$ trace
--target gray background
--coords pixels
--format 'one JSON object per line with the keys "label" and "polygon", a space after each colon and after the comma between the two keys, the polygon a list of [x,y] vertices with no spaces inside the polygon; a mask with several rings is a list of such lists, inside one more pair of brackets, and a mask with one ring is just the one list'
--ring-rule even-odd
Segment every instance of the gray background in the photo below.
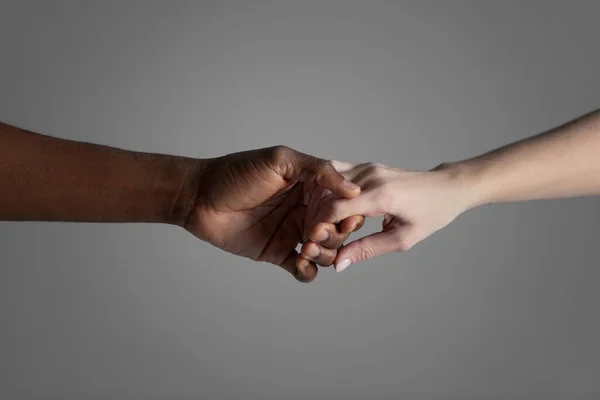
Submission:
{"label": "gray background", "polygon": [[[294,399],[373,399],[399,397],[410,399],[591,399],[600,396],[600,352],[598,239],[600,231],[599,200],[590,198],[483,207],[466,214],[407,253],[388,255],[353,267],[339,276],[328,268],[310,285],[300,284],[276,267],[240,259],[202,243],[183,231],[167,226],[22,223],[0,223],[0,399],[162,399],[221,398]],[[206,157],[282,143],[315,155],[352,161],[374,161],[412,169],[430,168],[441,162],[461,159],[544,130],[598,107],[600,103],[599,2],[363,1],[68,2],[3,2],[0,9],[0,120],[52,135],[138,150]],[[372,232],[380,221],[373,221],[364,232]]]}

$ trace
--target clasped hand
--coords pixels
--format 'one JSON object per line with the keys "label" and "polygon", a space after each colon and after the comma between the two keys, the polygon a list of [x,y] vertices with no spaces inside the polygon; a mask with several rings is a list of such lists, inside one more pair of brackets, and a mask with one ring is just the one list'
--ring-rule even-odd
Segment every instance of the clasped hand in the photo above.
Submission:
{"label": "clasped hand", "polygon": [[[406,250],[448,224],[464,211],[487,204],[600,195],[600,111],[594,111],[548,131],[468,159],[444,164],[427,171],[410,171],[372,163],[353,164],[339,161],[328,161],[281,146],[236,153],[212,159],[203,159],[127,151],[109,147],[54,138],[0,123],[0,208],[0,221],[124,222],[164,223],[178,225],[215,246],[237,255],[278,265],[303,282],[314,280],[320,266],[334,265],[338,273],[352,264],[386,253]],[[365,218],[383,216],[382,230],[344,245],[350,234],[363,226]]]}
{"label": "clasped hand", "polygon": [[[426,237],[449,223],[468,206],[468,197],[456,182],[450,168],[442,166],[430,171],[420,172],[407,171],[372,163],[354,164],[336,161],[331,162],[301,153],[283,146],[237,153],[204,161],[197,167],[201,173],[189,175],[197,178],[198,195],[183,226],[199,238],[233,254],[278,265],[289,272],[299,281],[308,282],[313,280],[318,273],[317,265],[326,266],[334,264],[338,272],[357,262],[388,252],[407,250]],[[375,217],[384,215],[382,231],[362,238],[343,246],[349,235],[362,227],[365,217]],[[303,243],[300,254],[296,250],[299,243]]]}

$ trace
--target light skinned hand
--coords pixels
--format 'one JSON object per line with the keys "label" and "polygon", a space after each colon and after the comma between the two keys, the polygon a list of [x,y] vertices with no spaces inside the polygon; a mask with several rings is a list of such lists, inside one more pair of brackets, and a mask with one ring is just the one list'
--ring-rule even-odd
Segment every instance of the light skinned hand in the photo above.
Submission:
{"label": "light skinned hand", "polygon": [[[443,165],[429,171],[410,171],[374,163],[354,164],[338,161],[332,161],[333,166],[347,179],[361,187],[361,195],[352,199],[344,199],[331,193],[321,196],[313,196],[309,204],[307,214],[314,217],[308,224],[314,227],[310,230],[316,234],[309,238],[319,245],[321,237],[314,237],[324,230],[321,227],[337,223],[352,215],[363,215],[367,217],[384,216],[382,231],[351,242],[339,250],[334,260],[336,271],[340,272],[352,264],[387,253],[409,250],[416,244],[450,223],[460,214],[472,206],[469,191],[462,187],[459,178]],[[314,245],[307,241],[303,247],[308,247]]]}

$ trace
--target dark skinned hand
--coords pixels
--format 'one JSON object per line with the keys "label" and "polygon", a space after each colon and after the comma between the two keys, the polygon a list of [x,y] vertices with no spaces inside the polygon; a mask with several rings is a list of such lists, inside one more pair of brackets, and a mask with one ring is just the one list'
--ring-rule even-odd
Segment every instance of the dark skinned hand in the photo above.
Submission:
{"label": "dark skinned hand", "polygon": [[[317,275],[317,265],[327,266],[332,264],[337,254],[337,250],[354,230],[360,229],[364,222],[364,216],[350,216],[338,224],[320,223],[308,232],[305,225],[308,200],[313,193],[323,193],[318,188],[326,189],[341,197],[353,198],[359,195],[360,188],[344,179],[328,161],[301,153],[284,146],[267,148],[236,153],[212,159],[199,161],[196,177],[191,184],[197,186],[196,195],[192,195],[194,203],[184,224],[184,228],[198,237],[225,251],[257,261],[268,262],[282,267],[301,282],[311,282]],[[307,238],[301,254],[297,253],[296,246]]]}

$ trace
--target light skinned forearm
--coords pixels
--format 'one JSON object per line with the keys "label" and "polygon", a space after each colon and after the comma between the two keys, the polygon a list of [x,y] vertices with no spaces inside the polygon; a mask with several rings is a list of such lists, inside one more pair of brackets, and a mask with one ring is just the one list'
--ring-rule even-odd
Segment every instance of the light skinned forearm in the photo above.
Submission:
{"label": "light skinned forearm", "polygon": [[30,132],[0,122],[0,220],[29,221],[105,222],[148,222],[181,224],[190,202],[192,186],[188,185],[191,173],[196,173],[199,161],[190,158],[135,152],[104,146],[61,139]]}
{"label": "light skinned forearm", "polygon": [[450,163],[445,166],[465,189],[471,198],[470,207],[474,207],[486,204],[600,195],[600,111],[595,111],[549,131],[503,147],[474,158],[454,163]]}

